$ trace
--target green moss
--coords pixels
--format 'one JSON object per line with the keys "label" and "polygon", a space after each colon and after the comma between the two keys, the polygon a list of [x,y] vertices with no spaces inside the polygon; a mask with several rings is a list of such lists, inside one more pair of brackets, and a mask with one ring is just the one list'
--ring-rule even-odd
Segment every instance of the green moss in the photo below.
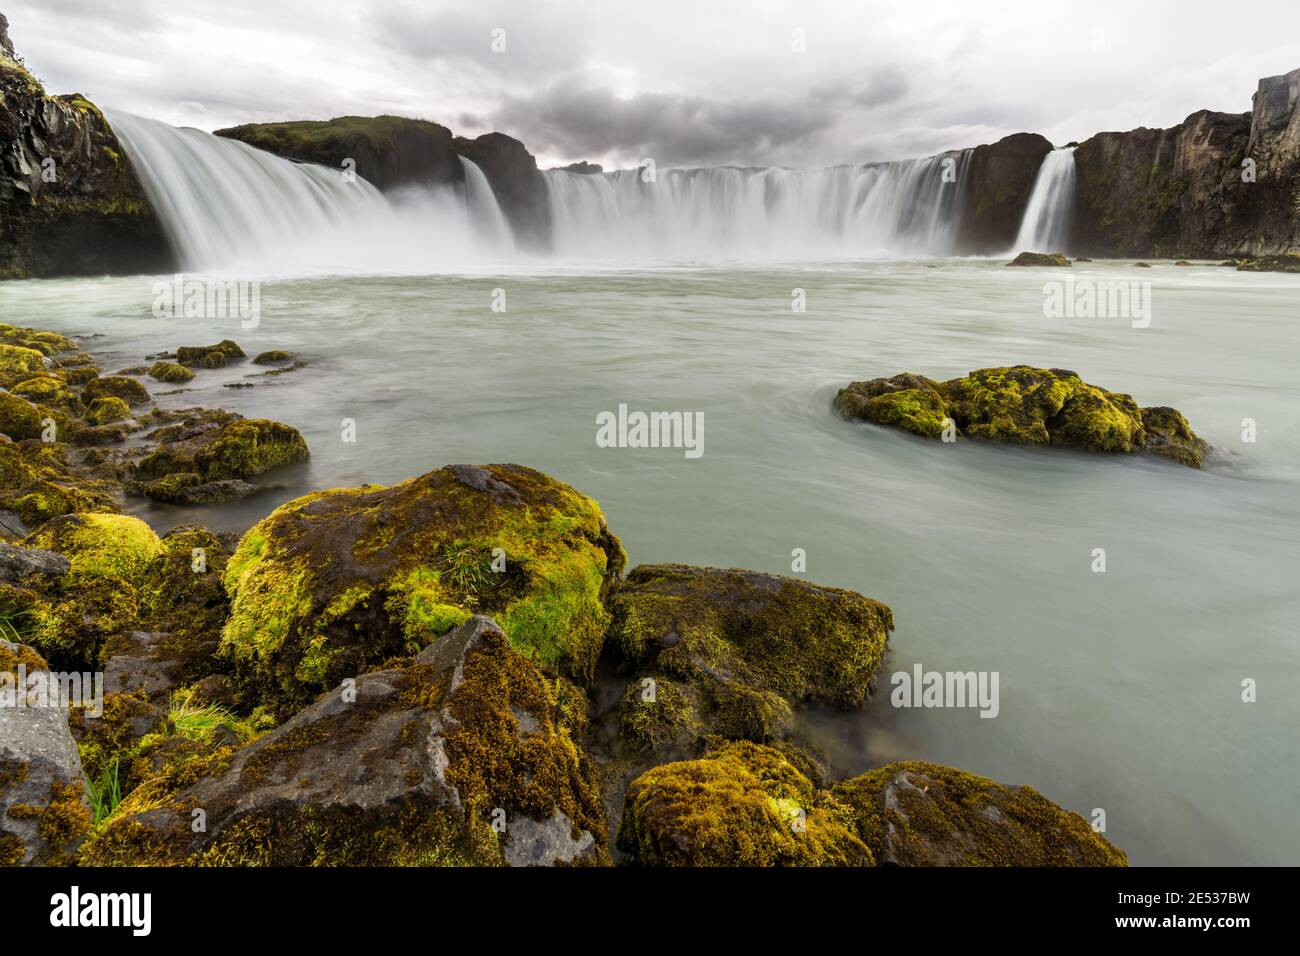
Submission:
{"label": "green moss", "polygon": [[130,406],[121,398],[107,396],[94,399],[85,415],[86,420],[95,425],[102,425],[129,419],[131,415]]}
{"label": "green moss", "polygon": [[170,362],[157,362],[149,369],[148,374],[156,380],[167,383],[182,383],[190,381],[195,377],[194,372],[182,365]]}
{"label": "green moss", "polygon": [[78,580],[87,581],[110,576],[133,582],[141,582],[152,563],[162,552],[162,542],[146,523],[135,517],[116,514],[79,514],[64,516],[50,521],[24,540],[25,546],[46,548],[67,556],[71,563],[71,574]]}
{"label": "green moss", "polygon": [[856,831],[878,860],[910,865],[1021,866],[1126,866],[1126,856],[1093,830],[1079,815],[1066,811],[1029,787],[1009,787],[973,774],[925,762],[911,761],[889,765],[835,785],[832,792],[849,811]]}
{"label": "green moss", "polygon": [[[371,486],[311,494],[282,507],[248,532],[229,565],[225,580],[233,602],[223,641],[223,653],[238,663],[245,676],[300,701],[386,657],[412,652],[476,612],[494,614],[521,653],[543,666],[583,678],[591,672],[608,624],[602,593],[622,566],[624,552],[607,529],[597,504],[567,486],[520,466],[453,467],[388,487]],[[497,553],[504,554],[505,571],[491,570]]]}
{"label": "green moss", "polygon": [[196,470],[208,480],[252,477],[274,469],[306,459],[309,453],[305,441],[297,430],[277,422],[266,420],[240,420],[229,424],[220,429],[216,438],[200,448],[194,459]]}
{"label": "green moss", "polygon": [[[666,677],[640,676],[629,683],[619,707],[620,737],[632,751],[652,752],[675,744],[682,743],[698,734],[701,726],[693,690]],[[653,681],[653,695],[649,693],[648,679]]]}
{"label": "green moss", "polygon": [[1201,468],[1205,457],[1210,451],[1210,445],[1194,433],[1185,417],[1175,409],[1167,407],[1147,407],[1140,411],[1146,438],[1146,450],[1193,468]]}
{"label": "green moss", "polygon": [[[636,665],[652,662],[657,670],[680,679],[717,684],[717,677],[781,696],[789,703],[816,700],[843,706],[859,706],[867,697],[894,621],[888,606],[849,591],[810,584],[800,580],[753,572],[654,564],[635,568],[609,598],[613,621],[609,636],[623,657]],[[783,710],[769,698],[759,708]]]}
{"label": "green moss", "polygon": [[19,396],[7,392],[0,394],[0,432],[15,440],[38,439],[42,437],[46,421],[58,421],[49,410],[35,404]]}
{"label": "green moss", "polygon": [[890,378],[853,383],[839,392],[833,406],[845,417],[898,427],[930,438],[941,437],[945,418],[950,419],[960,435],[1011,443],[1062,446],[1106,453],[1129,453],[1147,450],[1190,464],[1198,460],[1195,449],[1200,441],[1188,428],[1184,437],[1173,419],[1157,416],[1167,433],[1148,433],[1143,414],[1131,397],[1086,383],[1073,371],[1022,366],[980,369],[966,376],[939,383],[908,373]]}
{"label": "green moss", "polygon": [[45,371],[44,354],[34,348],[10,344],[0,344],[0,381],[20,381],[25,378]]}
{"label": "green moss", "polygon": [[176,352],[176,362],[184,366],[194,366],[206,368],[222,367],[232,360],[244,358],[245,352],[233,340],[224,340],[214,345],[199,347],[180,346]]}
{"label": "green moss", "polygon": [[254,364],[261,365],[265,365],[288,361],[292,359],[293,355],[289,352],[284,350],[270,350],[260,353],[252,360]]}
{"label": "green moss", "polygon": [[777,750],[749,743],[732,743],[700,759],[665,764],[642,773],[628,788],[617,846],[640,864],[666,866],[847,866],[872,865],[872,855],[849,824],[845,807],[828,794],[822,793]]}
{"label": "green moss", "polygon": [[114,397],[124,400],[130,405],[144,404],[150,401],[150,396],[144,385],[135,379],[121,376],[104,376],[93,379],[84,386],[81,395],[83,402],[90,404],[96,399],[104,397]]}

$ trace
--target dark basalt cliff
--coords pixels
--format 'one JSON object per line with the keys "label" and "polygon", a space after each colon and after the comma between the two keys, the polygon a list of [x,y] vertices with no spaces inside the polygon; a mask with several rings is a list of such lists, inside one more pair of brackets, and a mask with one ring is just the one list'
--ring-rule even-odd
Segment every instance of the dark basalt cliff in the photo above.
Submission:
{"label": "dark basalt cliff", "polygon": [[245,125],[216,131],[216,135],[238,140],[287,159],[314,163],[341,170],[346,160],[352,159],[357,174],[380,189],[386,191],[411,186],[435,185],[462,181],[463,172],[452,145],[452,132],[444,126],[428,121],[384,115],[376,117],[345,116],[325,121],[300,121]]}
{"label": "dark basalt cliff", "polygon": [[550,214],[545,181],[532,155],[520,141],[499,132],[488,133],[473,139],[455,136],[445,127],[429,121],[383,116],[374,118],[342,117],[327,121],[302,121],[246,125],[217,131],[216,135],[239,140],[287,159],[342,169],[346,159],[354,160],[356,173],[382,190],[389,191],[408,186],[435,185],[464,181],[464,172],[458,157],[466,157],[481,168],[522,248],[546,248],[550,233]]}
{"label": "dark basalt cliff", "polygon": [[39,81],[17,59],[7,34],[7,21],[0,15],[0,279],[82,274],[133,273],[169,270],[174,262],[157,218],[150,207],[115,135],[99,109],[79,95],[48,96]]}
{"label": "dark basalt cliff", "polygon": [[971,151],[964,168],[959,172],[962,182],[958,251],[964,254],[1000,254],[1009,249],[1015,240],[1043,158],[1052,150],[1052,144],[1040,134],[1018,133],[1006,137],[994,144],[977,146]]}
{"label": "dark basalt cliff", "polygon": [[517,242],[524,248],[544,248],[549,244],[551,225],[549,197],[545,182],[533,156],[520,141],[499,132],[492,132],[473,139],[458,137],[452,142],[456,151],[479,166],[488,180],[505,215],[513,228]]}
{"label": "dark basalt cliff", "polygon": [[1201,110],[1171,129],[1100,133],[1080,145],[1076,151],[1077,185],[1072,251],[1097,256],[1206,257],[1279,254],[1300,247],[1300,70],[1260,81],[1251,112],[1236,115]]}

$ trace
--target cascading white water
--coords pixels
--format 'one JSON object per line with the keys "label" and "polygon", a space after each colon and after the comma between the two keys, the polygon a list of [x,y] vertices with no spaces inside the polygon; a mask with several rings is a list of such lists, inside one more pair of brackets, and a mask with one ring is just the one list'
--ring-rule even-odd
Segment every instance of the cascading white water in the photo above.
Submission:
{"label": "cascading white water", "polygon": [[561,255],[716,259],[762,257],[786,258],[943,256],[953,253],[964,151],[902,162],[796,170],[781,168],[723,168],[659,170],[652,182],[638,169],[591,175],[552,169],[545,174],[552,204],[554,250]]}
{"label": "cascading white water", "polygon": [[391,200],[359,176],[313,164],[294,163],[236,141],[111,110],[108,117],[186,271],[251,272],[276,275],[323,273],[429,273],[450,265],[494,259],[513,249],[512,233],[481,170],[463,157],[464,185],[403,190]]}
{"label": "cascading white water", "polygon": [[1076,173],[1074,146],[1055,150],[1046,155],[1038,172],[1014,247],[1013,252],[1027,251],[1049,253],[1064,251],[1068,239],[1074,201]]}

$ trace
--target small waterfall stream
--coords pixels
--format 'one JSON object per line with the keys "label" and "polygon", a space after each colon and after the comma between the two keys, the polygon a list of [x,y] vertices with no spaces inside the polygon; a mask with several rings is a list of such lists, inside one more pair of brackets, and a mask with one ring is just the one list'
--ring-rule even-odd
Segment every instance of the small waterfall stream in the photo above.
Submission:
{"label": "small waterfall stream", "polygon": [[1039,170],[1012,253],[1026,251],[1046,253],[1063,252],[1068,240],[1074,201],[1076,173],[1074,147],[1053,150],[1046,155]]}

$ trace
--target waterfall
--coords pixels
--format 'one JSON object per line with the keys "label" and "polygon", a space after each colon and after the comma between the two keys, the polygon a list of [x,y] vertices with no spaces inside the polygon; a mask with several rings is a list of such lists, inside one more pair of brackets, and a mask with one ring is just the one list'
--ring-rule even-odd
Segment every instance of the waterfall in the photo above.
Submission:
{"label": "waterfall", "polygon": [[1073,147],[1054,150],[1046,155],[1038,172],[1016,241],[1013,252],[1027,251],[1048,253],[1064,251],[1068,238],[1074,201],[1076,170]]}
{"label": "waterfall", "polygon": [[953,254],[964,151],[902,162],[806,169],[724,167],[660,170],[650,182],[642,169],[595,174],[550,170],[545,173],[551,202],[554,249],[560,255],[706,259],[749,258],[840,258],[938,256]]}
{"label": "waterfall", "polygon": [[406,189],[389,199],[361,177],[319,165],[291,162],[237,141],[116,111],[105,111],[185,271],[303,274],[431,273],[453,264],[497,258],[513,249],[512,233],[481,170],[463,158],[464,185]]}

